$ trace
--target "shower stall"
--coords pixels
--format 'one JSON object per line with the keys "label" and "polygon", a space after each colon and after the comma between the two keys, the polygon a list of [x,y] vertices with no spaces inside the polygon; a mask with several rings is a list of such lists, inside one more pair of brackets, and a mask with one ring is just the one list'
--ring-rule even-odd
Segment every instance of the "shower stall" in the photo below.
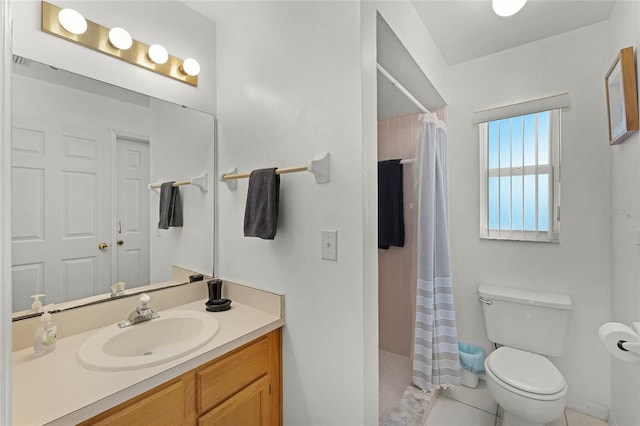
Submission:
{"label": "shower stall", "polygon": [[416,261],[416,225],[417,217],[415,205],[415,170],[420,128],[418,118],[419,112],[378,119],[378,161],[397,159],[404,161],[403,168],[404,229],[405,234],[403,247],[391,246],[387,249],[378,249],[379,337],[380,383],[380,416],[387,414],[395,407],[403,393],[411,381],[411,358],[415,305]]}
{"label": "shower stall", "polygon": [[[419,353],[418,360],[414,366],[414,347],[421,353],[424,348],[419,342],[423,341],[420,328],[416,340],[416,306],[422,311],[424,307],[424,289],[418,290],[420,280],[418,264],[423,265],[418,259],[419,178],[421,157],[426,158],[421,151],[421,135],[427,121],[436,122],[442,131],[446,122],[446,108],[443,100],[413,60],[385,21],[379,15],[378,24],[378,126],[377,149],[379,166],[379,219],[385,214],[381,213],[380,206],[391,201],[383,198],[388,189],[380,187],[382,178],[381,163],[401,163],[401,184],[404,236],[402,244],[390,245],[379,243],[378,258],[378,289],[379,353],[379,424],[392,425],[420,421],[426,416],[431,394],[420,390],[411,384],[421,382],[419,370],[426,368],[428,375],[439,369],[438,361]],[[430,304],[440,296],[433,283],[440,278],[426,278],[434,286]],[[440,386],[439,377],[433,383],[429,382],[422,389]],[[436,335],[437,321],[433,321],[433,330]],[[418,365],[428,358],[428,366]],[[433,346],[436,354],[438,343],[434,341]],[[409,69],[416,70],[411,79]],[[424,317],[424,312],[418,312],[418,318]],[[397,56],[404,51],[404,60]],[[402,77],[402,82],[397,81],[395,76]],[[417,295],[419,291],[423,293],[418,300]],[[379,230],[379,236],[386,233]],[[427,339],[429,347],[432,339]],[[424,253],[424,242],[421,246]]]}

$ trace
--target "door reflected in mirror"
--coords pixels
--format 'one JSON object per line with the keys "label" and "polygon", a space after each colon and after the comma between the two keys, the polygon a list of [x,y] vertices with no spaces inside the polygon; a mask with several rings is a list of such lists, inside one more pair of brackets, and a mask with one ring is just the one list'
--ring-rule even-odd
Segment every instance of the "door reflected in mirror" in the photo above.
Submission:
{"label": "door reflected in mirror", "polygon": [[100,294],[110,294],[113,283],[125,281],[127,289],[158,282],[171,281],[173,265],[208,274],[213,273],[213,190],[203,191],[191,184],[180,188],[184,215],[184,227],[158,230],[159,190],[148,189],[150,183],[185,180],[207,171],[210,180],[214,175],[214,117],[206,114],[22,58],[14,59],[12,87],[12,251],[13,311],[23,311],[31,309],[31,294],[46,294],[42,304],[67,302]]}

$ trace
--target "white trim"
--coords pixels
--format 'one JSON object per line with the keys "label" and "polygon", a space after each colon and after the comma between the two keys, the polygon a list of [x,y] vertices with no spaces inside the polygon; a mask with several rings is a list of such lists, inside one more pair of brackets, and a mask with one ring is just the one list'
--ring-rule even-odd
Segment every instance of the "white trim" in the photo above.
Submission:
{"label": "white trim", "polygon": [[488,222],[488,204],[487,200],[488,194],[488,141],[487,137],[488,131],[488,123],[480,123],[479,128],[480,147],[479,160],[479,170],[482,172],[479,180],[480,208],[480,238],[488,238],[488,228],[486,225]]}
{"label": "white trim", "polygon": [[606,406],[602,404],[574,396],[567,399],[566,408],[589,416],[604,420],[609,419],[609,425],[612,426],[617,425],[613,412]]}
{"label": "white trim", "polygon": [[543,232],[529,231],[492,230],[481,230],[481,232],[487,232],[488,235],[481,235],[479,239],[488,240],[510,241],[523,242],[555,243],[559,243],[559,236],[554,233],[548,239],[540,238],[540,234],[545,235],[547,234]]}
{"label": "white trim", "polygon": [[11,76],[12,64],[11,31],[12,24],[10,0],[0,0],[0,14],[3,20],[0,25],[3,29],[0,39],[0,68],[2,73],[0,83],[1,102],[0,107],[0,131],[2,136],[0,140],[0,188],[0,239],[0,402],[0,424],[12,425],[12,351],[11,316],[12,309],[11,266],[11,162],[10,150],[11,130]]}
{"label": "white trim", "polygon": [[500,107],[483,110],[474,112],[472,122],[476,124],[517,116],[525,115],[533,113],[570,107],[571,103],[568,92],[563,94],[556,95],[509,105]]}

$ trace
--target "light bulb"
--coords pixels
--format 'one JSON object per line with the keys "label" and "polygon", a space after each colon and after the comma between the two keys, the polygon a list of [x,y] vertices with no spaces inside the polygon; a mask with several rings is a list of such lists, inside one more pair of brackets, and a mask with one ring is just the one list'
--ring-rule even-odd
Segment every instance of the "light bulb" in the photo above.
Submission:
{"label": "light bulb", "polygon": [[507,17],[513,15],[522,9],[525,4],[527,0],[492,0],[492,5],[494,12],[498,15],[503,17]]}
{"label": "light bulb", "polygon": [[58,15],[58,19],[63,28],[69,32],[73,34],[79,35],[85,33],[87,29],[87,23],[84,17],[78,12],[75,10],[66,8],[59,11]]}
{"label": "light bulb", "polygon": [[162,46],[158,44],[154,44],[149,47],[148,52],[148,56],[154,63],[159,64],[165,64],[168,60],[168,53],[166,49]]}
{"label": "light bulb", "polygon": [[196,60],[192,58],[188,58],[183,61],[181,68],[182,72],[190,76],[197,76],[200,72],[200,65],[197,60]]}
{"label": "light bulb", "polygon": [[124,29],[119,27],[115,27],[110,30],[108,35],[110,44],[116,49],[125,50],[129,49],[132,45],[133,41],[131,35]]}

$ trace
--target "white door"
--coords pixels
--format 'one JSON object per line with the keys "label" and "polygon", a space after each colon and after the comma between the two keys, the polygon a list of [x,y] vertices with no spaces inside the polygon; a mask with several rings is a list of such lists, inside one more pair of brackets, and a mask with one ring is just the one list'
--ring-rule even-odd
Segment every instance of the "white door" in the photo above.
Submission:
{"label": "white door", "polygon": [[102,243],[109,244],[110,226],[110,136],[107,132],[28,117],[14,116],[12,130],[12,255],[13,311],[29,309],[31,305],[30,294],[46,293],[45,303],[58,303],[109,291],[111,279],[109,247],[99,248]]}
{"label": "white door", "polygon": [[117,281],[125,282],[127,289],[150,283],[150,257],[149,236],[150,232],[149,215],[150,196],[148,187],[149,181],[149,144],[144,142],[130,140],[118,137],[116,143],[116,273]]}

